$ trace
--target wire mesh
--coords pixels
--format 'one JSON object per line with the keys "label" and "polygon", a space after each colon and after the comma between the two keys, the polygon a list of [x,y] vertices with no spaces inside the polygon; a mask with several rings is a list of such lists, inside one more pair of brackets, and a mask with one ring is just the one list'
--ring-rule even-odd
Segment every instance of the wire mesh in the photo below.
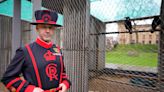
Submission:
{"label": "wire mesh", "polygon": [[[158,41],[159,32],[155,32],[153,33],[142,33],[134,34],[136,33],[130,34],[129,33],[123,34],[119,34],[115,37],[118,39],[115,39],[112,35],[106,36],[106,46],[105,51],[99,49],[98,53],[101,54],[100,52],[106,53],[104,57],[100,56],[96,57],[97,58],[101,58],[98,60],[91,64],[96,66],[95,65],[100,68],[101,64],[105,64],[105,66],[100,69],[96,69],[96,68],[89,72],[90,76],[89,75],[90,90],[94,91],[105,92],[153,92],[157,91],[156,87],[158,82],[157,68],[158,62],[158,47],[159,39]],[[118,27],[118,31],[125,31],[127,30],[119,22]],[[119,30],[119,26],[123,27]],[[100,39],[99,37],[99,41],[102,41],[101,37]],[[137,39],[136,34],[137,36],[138,34],[138,42]],[[144,35],[146,37],[143,39]],[[106,35],[102,35],[100,36],[104,36]],[[99,62],[99,64],[96,63]],[[131,34],[131,39],[130,37]],[[95,42],[96,43],[97,39]],[[98,44],[101,45],[103,44]],[[105,57],[105,62],[104,60]]]}
{"label": "wire mesh", "polygon": [[[42,4],[45,8],[56,11],[64,15],[64,21],[63,28],[58,30],[57,34],[55,34],[56,43],[61,44],[62,46],[64,57],[64,62],[67,73],[72,83],[72,85],[68,92],[156,92],[158,91],[163,92],[164,87],[163,78],[164,73],[163,72],[163,43],[164,41],[163,34],[159,25],[155,24],[156,26],[153,30],[152,23],[155,16],[159,17],[159,9],[154,5],[158,5],[155,0],[131,0],[129,4],[127,0],[123,0],[120,2],[116,0],[116,6],[111,0],[89,0],[70,0],[42,0]],[[102,1],[111,2],[111,4],[105,4],[100,7],[97,6],[91,7],[91,4]],[[24,43],[28,42],[31,37],[28,32],[26,33],[24,32],[27,38],[22,36],[23,42]],[[98,8],[102,10],[95,13],[100,16],[99,17],[92,15],[91,8]],[[126,22],[126,17],[130,17],[131,28]],[[118,15],[121,21],[112,19]],[[144,10],[145,2],[149,9]],[[113,11],[108,11],[106,7],[111,8]],[[146,14],[146,18],[141,18],[143,14]],[[111,16],[104,16],[110,13],[114,15]],[[139,7],[132,6],[133,2]],[[125,10],[121,9],[120,6],[124,6]],[[152,16],[151,11],[157,14]],[[2,42],[3,35],[0,35],[1,41]],[[121,10],[117,15],[116,10]],[[105,13],[100,13],[101,11],[105,11]],[[104,17],[107,19],[100,19]],[[156,20],[160,22],[160,19]],[[25,28],[27,30],[31,28]],[[154,8],[150,7],[153,6]],[[107,20],[110,19],[110,21]],[[61,30],[61,32],[58,31]]]}
{"label": "wire mesh", "polygon": [[[97,39],[91,42],[94,43],[98,43],[97,47],[95,44],[95,51],[97,48],[97,53],[102,55],[103,56],[96,55],[94,61],[89,61],[93,63],[88,65],[96,68],[93,68],[89,67],[89,91],[98,92],[156,92],[159,90],[158,87],[159,81],[158,68],[159,58],[158,60],[159,50],[159,41],[162,39],[159,39],[159,34],[160,28],[157,24],[155,29],[152,28],[153,22],[153,18],[136,20],[129,20],[130,24],[126,22],[126,18],[121,18],[124,20],[119,21],[115,21],[115,23],[112,23],[106,24],[105,32],[102,30],[98,32],[94,31],[90,36],[92,39],[97,37]],[[137,1],[133,1],[133,3],[137,2],[141,3],[139,5],[140,8],[138,12],[136,16],[135,15],[135,13],[137,9],[137,7],[133,6],[132,2],[125,5],[125,9],[129,11],[122,12],[118,13],[126,16],[124,17],[135,17],[141,13],[140,11],[144,10],[142,11],[145,13],[149,13],[147,12],[151,10],[146,10],[141,9],[141,8],[145,6],[142,4],[146,3],[151,5],[151,2],[145,1],[141,2],[143,1],[135,0]],[[113,6],[111,13],[115,13],[115,5],[111,5]],[[100,43],[105,40],[105,46],[103,50],[101,46],[104,44]],[[117,3],[117,7],[121,6],[124,4],[122,3]],[[106,9],[103,7],[109,7],[107,6],[100,6],[101,10]],[[101,37],[105,37],[106,39],[102,39]],[[96,25],[95,25],[95,28],[100,29],[96,27],[98,26]],[[158,19],[156,23],[161,20]],[[132,14],[126,14],[130,12]],[[106,66],[101,66],[103,64]],[[104,1],[105,3],[105,0],[101,0]],[[93,53],[92,56],[94,56]],[[108,10],[103,10],[106,11]],[[94,19],[97,20],[99,19]],[[100,68],[97,67],[102,67]]]}

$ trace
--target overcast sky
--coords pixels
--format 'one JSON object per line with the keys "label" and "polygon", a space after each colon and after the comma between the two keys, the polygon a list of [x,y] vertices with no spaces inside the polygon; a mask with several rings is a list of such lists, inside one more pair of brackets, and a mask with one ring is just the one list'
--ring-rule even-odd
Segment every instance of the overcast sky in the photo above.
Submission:
{"label": "overcast sky", "polygon": [[[131,18],[136,17],[134,18],[150,16],[159,15],[160,13],[161,0],[130,0],[132,2],[127,2],[129,0],[93,0],[91,0],[95,2],[91,2],[91,14],[96,17],[102,21],[112,21],[125,19],[125,16],[130,16]],[[118,25],[115,23],[111,23],[113,24],[107,24],[106,27],[106,32],[117,32],[118,30]],[[137,25],[146,24],[150,24],[152,23],[152,19],[146,19],[148,20],[139,21],[135,21],[135,22]],[[117,39],[117,35],[119,34],[109,34],[105,36],[111,36],[115,39]],[[136,4],[132,5],[133,3],[133,1],[138,2],[136,1],[140,1],[143,3],[139,4],[143,6],[137,6],[139,5]],[[121,1],[127,1],[125,3]],[[128,6],[128,10],[126,10],[127,8]],[[147,2],[147,4],[144,3]],[[134,9],[135,12],[133,12]],[[150,9],[145,9],[148,8]],[[142,5],[146,5],[144,6]],[[131,9],[132,11],[130,11]],[[138,7],[135,7],[136,6]],[[126,14],[123,14],[124,13]]]}
{"label": "overcast sky", "polygon": [[90,9],[91,15],[92,15],[104,22],[111,21],[126,19],[124,18],[128,16],[131,18],[136,18],[150,16],[158,15],[160,14],[161,0],[90,0],[93,1],[90,5]]}

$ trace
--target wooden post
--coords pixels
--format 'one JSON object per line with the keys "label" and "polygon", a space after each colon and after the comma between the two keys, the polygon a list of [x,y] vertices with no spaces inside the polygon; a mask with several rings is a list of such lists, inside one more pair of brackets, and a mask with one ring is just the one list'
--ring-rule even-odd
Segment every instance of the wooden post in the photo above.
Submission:
{"label": "wooden post", "polygon": [[163,92],[164,90],[164,0],[162,0],[161,9],[161,20],[162,18],[161,28],[162,30],[160,32],[160,37],[159,41],[160,39],[159,46],[159,57],[158,70],[159,82],[157,87],[158,87],[159,92]]}
{"label": "wooden post", "polygon": [[11,37],[12,33],[11,30],[12,32],[12,18],[1,15],[0,18],[0,64],[1,62],[0,67],[0,79],[2,78],[3,74],[5,71],[8,65],[11,60],[11,51],[12,41]]}
{"label": "wooden post", "polygon": [[[90,54],[89,52],[89,57],[93,57],[88,59],[90,59],[89,62],[90,60],[89,65],[90,66],[89,69],[92,70],[100,70],[104,68],[105,66],[105,35],[90,35],[89,38],[89,50]],[[105,32],[105,24],[96,18],[95,18],[91,16],[90,29],[90,33],[96,33],[94,34]]]}

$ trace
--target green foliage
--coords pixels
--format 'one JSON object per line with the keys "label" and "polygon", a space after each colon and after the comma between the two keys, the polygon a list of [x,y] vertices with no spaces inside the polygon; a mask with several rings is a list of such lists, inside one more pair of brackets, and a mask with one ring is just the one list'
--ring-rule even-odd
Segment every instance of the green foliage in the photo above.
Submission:
{"label": "green foliage", "polygon": [[139,66],[143,66],[156,67],[157,65],[157,60],[158,56],[157,52],[158,50],[157,45],[145,45],[137,44],[134,44],[130,45],[119,45],[111,51],[106,52],[106,63],[122,64],[131,65]]}
{"label": "green foliage", "polygon": [[157,53],[158,49],[157,45],[153,44],[145,44],[147,45],[139,44],[129,44],[127,45],[118,45],[115,49],[114,47],[113,51],[121,51],[125,52],[133,50],[132,51],[144,52],[148,52]]}

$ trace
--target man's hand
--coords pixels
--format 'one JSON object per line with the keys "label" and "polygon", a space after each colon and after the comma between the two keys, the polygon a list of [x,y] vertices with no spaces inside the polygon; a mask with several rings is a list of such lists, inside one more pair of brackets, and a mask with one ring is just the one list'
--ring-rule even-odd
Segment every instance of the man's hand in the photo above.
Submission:
{"label": "man's hand", "polygon": [[60,92],[66,92],[67,90],[67,88],[65,84],[63,83],[62,82],[59,86],[59,88],[60,88],[62,89],[58,91]]}
{"label": "man's hand", "polygon": [[11,86],[9,89],[11,92],[16,92],[16,88],[15,88]]}
{"label": "man's hand", "polygon": [[33,92],[44,92],[44,90],[38,87],[34,88]]}

